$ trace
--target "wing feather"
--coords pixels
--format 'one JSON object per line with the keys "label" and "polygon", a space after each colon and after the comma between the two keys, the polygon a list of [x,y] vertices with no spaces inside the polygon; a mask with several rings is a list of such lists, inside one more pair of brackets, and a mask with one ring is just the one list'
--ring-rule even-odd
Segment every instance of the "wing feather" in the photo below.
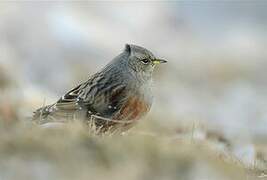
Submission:
{"label": "wing feather", "polygon": [[[38,119],[56,119],[61,118],[66,119],[70,119],[78,114],[84,116],[83,118],[93,115],[99,115],[106,118],[110,118],[118,112],[126,98],[127,93],[127,86],[125,83],[121,82],[113,76],[101,73],[96,73],[98,74],[93,75],[89,80],[79,85],[72,89],[59,99],[55,104],[41,108],[36,111],[35,118]],[[121,76],[116,76],[119,78]]]}

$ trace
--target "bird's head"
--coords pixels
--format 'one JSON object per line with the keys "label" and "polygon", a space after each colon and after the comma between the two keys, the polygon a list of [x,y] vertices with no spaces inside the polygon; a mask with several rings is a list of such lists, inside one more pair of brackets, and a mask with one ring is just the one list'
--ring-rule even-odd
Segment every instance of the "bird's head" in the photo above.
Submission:
{"label": "bird's head", "polygon": [[145,79],[150,78],[152,77],[152,73],[156,65],[157,65],[168,62],[165,60],[156,58],[150,51],[144,48],[139,46],[126,44],[125,47],[124,52],[128,54],[127,58],[128,64],[128,65],[134,72],[135,73],[141,78]]}

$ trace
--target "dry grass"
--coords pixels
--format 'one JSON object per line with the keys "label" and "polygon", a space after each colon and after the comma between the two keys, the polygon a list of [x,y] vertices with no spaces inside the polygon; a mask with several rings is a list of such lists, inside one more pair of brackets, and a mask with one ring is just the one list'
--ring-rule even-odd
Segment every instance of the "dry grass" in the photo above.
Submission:
{"label": "dry grass", "polygon": [[254,171],[249,171],[241,165],[227,158],[218,152],[211,148],[209,142],[205,141],[193,141],[189,138],[172,138],[167,132],[160,133],[158,130],[153,132],[157,127],[149,129],[150,133],[140,133],[136,130],[124,135],[112,134],[97,135],[97,130],[93,127],[89,128],[85,127],[78,123],[71,123],[58,128],[47,129],[34,126],[30,128],[24,125],[18,124],[1,128],[0,137],[0,179],[57,179],[123,179],[177,179],[185,180],[204,179],[233,179],[237,180],[250,179],[263,179],[264,175],[259,172]]}

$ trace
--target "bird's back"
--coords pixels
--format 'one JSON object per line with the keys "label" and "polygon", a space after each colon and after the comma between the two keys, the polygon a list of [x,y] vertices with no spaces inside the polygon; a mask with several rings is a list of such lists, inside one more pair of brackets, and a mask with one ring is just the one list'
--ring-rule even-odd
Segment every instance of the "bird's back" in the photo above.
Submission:
{"label": "bird's back", "polygon": [[86,120],[90,120],[94,117],[96,125],[100,126],[113,124],[114,125],[120,122],[127,122],[134,121],[144,115],[149,111],[152,102],[150,98],[151,94],[143,92],[143,87],[147,84],[140,84],[140,82],[136,81],[133,76],[127,73],[119,67],[113,66],[113,68],[106,67],[101,71],[90,77],[89,80],[79,85],[64,95],[54,104],[38,109],[35,113],[33,118],[36,122],[43,123],[54,121],[67,121],[79,119]]}

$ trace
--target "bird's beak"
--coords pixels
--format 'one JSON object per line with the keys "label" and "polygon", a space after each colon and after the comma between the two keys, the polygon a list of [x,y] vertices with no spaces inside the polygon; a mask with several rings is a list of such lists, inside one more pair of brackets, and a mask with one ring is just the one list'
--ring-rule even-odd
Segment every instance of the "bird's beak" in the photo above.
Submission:
{"label": "bird's beak", "polygon": [[167,61],[162,59],[156,59],[152,60],[152,61],[154,65],[165,63],[167,63]]}

